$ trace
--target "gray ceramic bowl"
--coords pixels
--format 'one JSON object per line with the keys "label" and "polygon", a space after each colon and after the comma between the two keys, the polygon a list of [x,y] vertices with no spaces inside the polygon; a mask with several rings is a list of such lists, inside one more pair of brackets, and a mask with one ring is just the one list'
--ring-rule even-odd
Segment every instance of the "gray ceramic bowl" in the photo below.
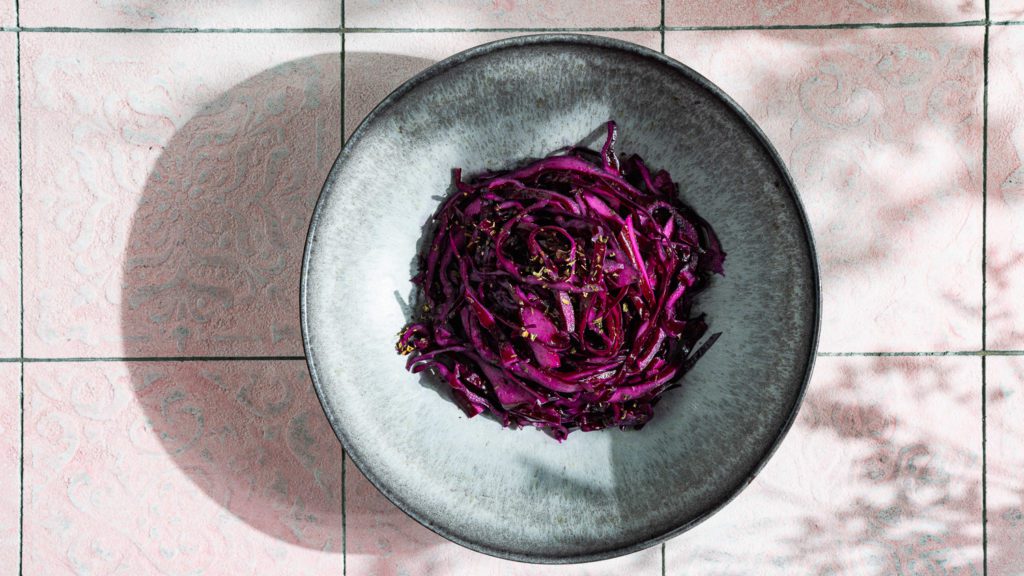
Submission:
{"label": "gray ceramic bowl", "polygon": [[[471,49],[427,69],[387,97],[365,120],[344,147],[325,184],[310,227],[302,277],[302,327],[310,370],[326,414],[353,461],[383,494],[421,524],[462,545],[503,558],[542,563],[584,562],[638,551],[689,529],[723,506],[748,484],[773,452],[794,419],[812,368],[819,323],[819,287],[811,235],[791,180],[775,151],[749,117],[716,87],[689,68],[648,49],[610,39],[575,35],[543,35],[505,40]],[[683,386],[666,394],[652,422],[641,431],[576,432],[562,445],[537,430],[507,430],[487,418],[468,419],[433,383],[408,374],[394,348],[395,335],[407,320],[411,272],[423,226],[449,187],[453,166],[469,174],[545,154],[573,142],[597,143],[603,122],[611,118],[620,123],[619,151],[640,153],[650,166],[668,169],[681,186],[683,198],[713,225],[727,250],[726,277],[716,279],[697,305],[723,337],[686,377]]]}

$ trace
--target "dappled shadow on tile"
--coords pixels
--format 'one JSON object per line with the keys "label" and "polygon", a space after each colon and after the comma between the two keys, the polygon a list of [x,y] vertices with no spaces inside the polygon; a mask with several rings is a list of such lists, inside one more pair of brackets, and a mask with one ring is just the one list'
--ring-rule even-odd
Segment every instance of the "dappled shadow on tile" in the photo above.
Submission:
{"label": "dappled shadow on tile", "polygon": [[[735,97],[767,132],[792,172],[814,228],[823,278],[823,350],[977,350],[981,341],[981,158],[983,30],[749,31],[669,34],[668,53],[699,70]],[[982,574],[980,359],[822,359],[795,429],[750,489],[717,516],[669,544],[669,574],[703,569],[726,573],[882,575],[896,573]],[[989,508],[989,518],[1013,510]]]}
{"label": "dappled shadow on tile", "polygon": [[990,4],[991,18],[992,21],[1011,21],[1018,22],[1024,20],[1024,3],[1020,0],[991,0]]}
{"label": "dappled shadow on tile", "polygon": [[[214,99],[180,127],[168,142],[149,177],[134,217],[124,262],[121,319],[125,356],[142,357],[174,351],[179,355],[297,355],[302,353],[298,323],[298,291],[301,256],[309,219],[324,180],[341,146],[339,54],[324,54],[278,65],[235,86]],[[263,532],[290,544],[333,552],[342,550],[342,450],[320,407],[302,360],[282,364],[267,362],[191,364],[187,373],[169,379],[162,366],[129,363],[133,389],[148,418],[150,433],[197,486],[230,513]],[[401,64],[401,57],[385,64]]]}
{"label": "dappled shadow on tile", "polygon": [[1024,305],[1019,295],[1024,287],[1024,123],[1021,119],[1024,108],[1021,95],[1024,90],[1024,63],[1020,56],[1024,46],[1024,30],[1019,27],[994,27],[990,35],[988,194],[987,265],[986,290],[987,294],[987,348],[992,349],[1024,349]]}
{"label": "dappled shadow on tile", "polygon": [[834,351],[977,350],[981,340],[982,111],[983,33],[982,28],[947,28],[931,30],[754,31],[687,32],[669,33],[666,42],[667,53],[696,68],[738,100],[767,133],[791,171],[812,224],[821,264],[823,301],[822,350]]}
{"label": "dappled shadow on tile", "polygon": [[1024,380],[1024,357],[989,356],[987,360],[987,409],[986,428],[988,532],[989,573],[995,576],[1006,576],[1019,573],[1024,561],[1024,485],[1021,481],[1021,470],[1024,466],[1024,420],[1020,417],[1024,410],[1024,396],[1020,385]]}
{"label": "dappled shadow on tile", "polygon": [[[849,457],[847,485],[837,483],[832,487],[847,497],[823,520],[810,515],[801,521],[802,533],[784,542],[793,551],[793,559],[827,568],[833,562],[835,548],[860,549],[877,574],[908,572],[923,573],[940,569],[956,574],[980,573],[981,509],[978,380],[958,374],[941,364],[874,360],[869,368],[857,370],[845,365],[836,386],[850,390],[901,381],[907,384],[899,396],[907,405],[896,413],[886,406],[885,399],[870,393],[862,395],[872,399],[865,401],[841,393],[834,395],[822,390],[808,395],[801,429],[811,435],[833,435],[838,438],[837,452]],[[944,415],[957,418],[945,428],[951,435],[929,433],[928,426],[915,423],[915,418],[940,418]],[[965,377],[961,382],[950,382],[950,378]]]}
{"label": "dappled shadow on tile", "polygon": [[932,574],[981,575],[982,565],[980,359],[976,358],[892,358],[822,359],[799,418],[785,444],[750,488],[721,514],[669,544],[669,564],[681,572],[702,567],[724,573],[884,575],[891,574]]}
{"label": "dappled shadow on tile", "polygon": [[925,2],[910,0],[870,0],[827,2],[805,2],[789,0],[669,0],[666,4],[666,18],[668,26],[733,26],[756,25],[821,25],[851,23],[942,22],[956,22],[968,20],[981,20],[985,13],[985,2],[981,0],[932,0]]}

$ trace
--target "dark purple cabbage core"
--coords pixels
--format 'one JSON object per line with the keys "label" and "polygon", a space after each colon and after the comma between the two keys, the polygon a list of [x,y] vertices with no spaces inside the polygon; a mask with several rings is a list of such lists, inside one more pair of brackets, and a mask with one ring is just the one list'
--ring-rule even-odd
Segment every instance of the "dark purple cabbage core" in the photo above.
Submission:
{"label": "dark purple cabbage core", "polygon": [[637,155],[619,158],[615,152],[616,124],[608,121],[608,136],[601,152],[574,147],[511,171],[487,174],[463,183],[460,170],[454,170],[455,193],[445,199],[433,218],[434,236],[420,256],[420,271],[412,280],[419,288],[418,319],[402,329],[396,348],[409,356],[407,366],[414,374],[431,368],[450,389],[453,399],[469,417],[488,411],[507,427],[535,426],[562,441],[572,430],[593,431],[613,426],[637,430],[653,417],[653,408],[665,391],[679,385],[681,377],[719,336],[715,334],[697,348],[708,327],[702,315],[692,315],[692,300],[707,286],[712,273],[722,274],[725,253],[710,225],[680,201],[678,186],[664,170],[652,173]]}

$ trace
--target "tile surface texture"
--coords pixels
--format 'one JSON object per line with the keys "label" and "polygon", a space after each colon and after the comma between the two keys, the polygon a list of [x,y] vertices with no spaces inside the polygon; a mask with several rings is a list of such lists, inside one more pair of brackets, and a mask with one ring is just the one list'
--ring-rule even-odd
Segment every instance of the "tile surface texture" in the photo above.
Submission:
{"label": "tile surface texture", "polygon": [[1024,27],[1001,27],[993,30],[991,37],[989,105],[989,151],[988,162],[989,196],[987,249],[987,338],[989,347],[995,349],[1024,349],[1024,277],[1024,121],[1022,117],[1024,111]]}
{"label": "tile surface texture", "polygon": [[81,34],[26,34],[22,40],[25,209],[26,353],[31,356],[289,355],[302,354],[298,322],[298,277],[308,220],[322,183],[339,149],[340,79],[338,34]]}
{"label": "tile surface texture", "polygon": [[747,490],[721,512],[696,529],[671,541],[667,548],[668,574],[833,574],[873,576],[887,574],[982,574],[980,358],[925,358],[820,358],[797,422],[778,452]]}
{"label": "tile surface texture", "polygon": [[556,28],[658,26],[660,19],[660,3],[656,0],[575,0],[570,2],[558,0],[451,0],[445,1],[421,0],[346,0],[345,8],[346,27],[400,28]]}
{"label": "tile surface texture", "polygon": [[[351,576],[792,574],[1024,576],[1024,394],[1024,73],[1024,24],[1024,0],[990,0],[986,105],[986,2],[979,0],[612,0],[329,0],[275,1],[0,0],[0,576],[48,574],[347,574]],[[343,140],[388,92],[433,63],[477,44],[545,29],[580,29],[664,50],[724,88],[763,128],[795,178],[815,235],[823,289],[822,352],[799,417],[785,442],[754,482],[720,513],[665,545],[618,559],[576,566],[535,566],[502,561],[454,545],[412,521],[375,490],[343,454],[314,394],[303,360],[298,320],[298,272],[309,214]]]}
{"label": "tile surface texture", "polygon": [[17,108],[14,104],[17,98],[16,39],[14,34],[0,34],[0,101],[5,103],[0,109],[0,356],[18,356],[20,347],[19,278],[20,274],[18,256],[18,141]]}
{"label": "tile surface texture", "polygon": [[836,0],[826,2],[811,2],[800,0],[666,0],[666,25],[671,26],[745,26],[821,25],[872,23],[941,23],[983,20],[985,11],[983,0]]}
{"label": "tile surface texture", "polygon": [[20,367],[15,363],[0,364],[0,575],[5,576],[17,574],[19,551],[20,465],[20,437],[21,433],[20,412]]}
{"label": "tile surface texture", "polygon": [[73,2],[58,0],[20,0],[21,22],[23,26],[36,27],[132,28],[138,29],[169,28],[335,28],[340,25],[341,6],[339,0],[303,0],[296,2],[281,2],[273,0],[190,0],[171,2],[144,0],[77,0]]}
{"label": "tile surface texture", "polygon": [[845,352],[974,350],[981,346],[982,118],[983,30],[976,28],[815,31],[674,32],[666,40],[666,52],[705,75],[737,100],[766,132],[788,166],[798,188],[814,232],[822,278],[823,310],[820,350]]}
{"label": "tile surface texture", "polygon": [[16,17],[15,0],[0,0],[0,27],[14,27],[16,24]]}
{"label": "tile surface texture", "polygon": [[1024,489],[1020,479],[1020,472],[1024,465],[1024,421],[1021,417],[1024,412],[1024,392],[1019,384],[1024,380],[1024,357],[989,357],[987,361],[987,384],[988,480],[987,484],[989,572],[990,576],[1015,576],[1021,574],[1024,561]]}
{"label": "tile surface texture", "polygon": [[990,16],[993,21],[1024,21],[1024,1],[1020,0],[990,0]]}
{"label": "tile surface texture", "polygon": [[34,364],[27,366],[25,380],[25,574],[190,574],[327,573],[341,564],[341,450],[320,409],[303,361],[265,362]]}

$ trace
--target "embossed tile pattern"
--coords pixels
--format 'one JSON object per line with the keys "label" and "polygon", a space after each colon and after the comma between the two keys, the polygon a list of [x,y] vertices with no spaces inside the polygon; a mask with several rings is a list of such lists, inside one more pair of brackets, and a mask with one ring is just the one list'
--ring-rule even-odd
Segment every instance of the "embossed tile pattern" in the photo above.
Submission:
{"label": "embossed tile pattern", "polygon": [[16,23],[16,13],[14,0],[0,0],[0,27],[13,27]]}
{"label": "embossed tile pattern", "polygon": [[200,574],[331,573],[341,565],[341,451],[314,394],[303,361],[267,362],[36,364],[26,365],[25,436],[25,574]]}
{"label": "embossed tile pattern", "polygon": [[987,269],[987,338],[989,347],[995,349],[1024,349],[1024,265],[1024,121],[1021,117],[1024,112],[1024,27],[997,27],[991,31],[989,99],[989,131]]}
{"label": "embossed tile pattern", "polygon": [[992,21],[1020,21],[1024,20],[1024,1],[1020,0],[990,0],[990,12]]}
{"label": "embossed tile pattern", "polygon": [[20,466],[20,366],[15,363],[2,363],[0,367],[0,576],[13,576],[17,574],[19,550]]}
{"label": "embossed tile pattern", "polygon": [[571,2],[554,0],[345,0],[345,23],[347,27],[402,28],[496,28],[615,27],[657,26],[660,20],[660,3],[656,0],[575,0]]}
{"label": "embossed tile pattern", "polygon": [[[969,357],[821,357],[798,422],[776,456],[747,490],[706,523],[658,548],[608,562],[549,568],[505,562],[455,546],[412,521],[383,498],[349,462],[343,488],[341,451],[318,405],[302,361],[33,363],[25,364],[25,445],[21,447],[20,364],[0,362],[0,576],[19,574],[19,539],[24,542],[23,574],[340,574],[346,547],[348,575],[636,575],[681,574],[982,574],[981,358]],[[24,212],[25,349],[28,356],[300,355],[297,319],[298,268],[308,215],[342,141],[381,98],[417,71],[464,48],[538,28],[658,27],[663,5],[655,0],[557,2],[553,0],[345,0],[346,26],[414,30],[346,34],[345,85],[342,95],[339,33],[21,33]],[[982,346],[982,253],[986,256],[987,345],[991,349],[1024,349],[1024,175],[1024,27],[992,26],[990,51],[987,245],[982,242],[983,27],[862,30],[764,30],[667,32],[666,50],[725,88],[763,127],[791,169],[812,222],[823,276],[822,351],[971,351]],[[338,28],[342,18],[341,0],[267,1],[19,0],[22,26],[92,28]],[[989,355],[986,362],[988,575],[1021,576],[1024,563],[1024,486],[1021,482],[1024,359]],[[982,0],[831,0],[825,4],[787,0],[665,0],[665,24],[670,27],[831,26],[969,21],[986,17]],[[16,34],[0,31],[0,232],[0,358],[20,355]],[[1023,0],[990,0],[992,21],[1024,21]],[[598,32],[659,49],[662,35],[649,31]],[[17,25],[15,1],[0,0],[0,28]],[[522,28],[522,32],[416,32],[433,28]],[[19,533],[21,455],[25,455],[24,534]],[[342,494],[348,511],[343,543]]]}
{"label": "embossed tile pattern", "polygon": [[754,481],[734,502],[691,532],[672,540],[667,547],[668,576],[698,573],[731,574],[838,574],[854,576],[878,576],[894,574],[982,574],[981,457],[981,359],[933,357],[929,358],[821,358],[797,421],[776,455]]}
{"label": "embossed tile pattern", "polygon": [[283,2],[272,0],[216,0],[165,2],[146,0],[77,0],[71,3],[60,0],[20,0],[21,22],[23,26],[42,27],[137,28],[330,28],[340,26],[340,0],[302,0],[298,2]]}
{"label": "embossed tile pattern", "polygon": [[0,32],[0,102],[6,103],[0,109],[0,356],[13,357],[19,355],[20,341],[18,235],[18,139],[16,94],[16,39],[14,34]]}
{"label": "embossed tile pattern", "polygon": [[816,25],[870,23],[938,23],[983,20],[985,11],[983,0],[836,0],[826,3],[797,0],[666,0],[666,25],[671,26]]}
{"label": "embossed tile pattern", "polygon": [[688,32],[669,33],[666,53],[696,68],[737,100],[765,130],[789,167],[811,221],[822,275],[823,308],[821,349],[827,351],[925,351],[974,350],[981,347],[981,275],[982,197],[981,193],[982,65],[983,30],[971,28],[887,30]]}
{"label": "embossed tile pattern", "polygon": [[339,35],[235,34],[28,34],[23,37],[26,320],[27,355],[102,356],[302,354],[298,322],[298,275],[308,219],[324,179],[340,147]]}
{"label": "embossed tile pattern", "polygon": [[988,357],[987,361],[987,455],[988,463],[987,483],[989,572],[990,576],[1019,576],[1024,565],[1024,488],[1019,478],[1024,465],[1024,392],[1020,385],[1024,380],[1024,357]]}

